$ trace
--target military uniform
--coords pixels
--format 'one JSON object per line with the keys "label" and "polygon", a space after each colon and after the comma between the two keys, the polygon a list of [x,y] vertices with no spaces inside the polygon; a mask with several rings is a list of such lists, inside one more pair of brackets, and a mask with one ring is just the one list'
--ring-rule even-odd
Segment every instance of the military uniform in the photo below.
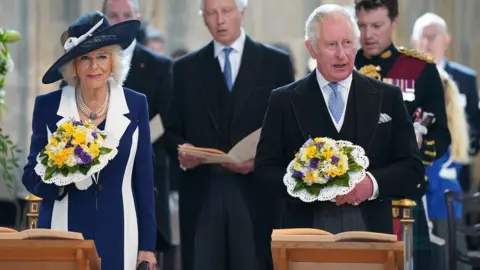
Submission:
{"label": "military uniform", "polygon": [[[364,54],[364,50],[359,50],[355,62],[355,66],[360,73],[398,86],[402,89],[405,105],[410,115],[414,118],[419,109],[425,113],[433,114],[435,121],[428,128],[428,133],[424,135],[421,150],[424,165],[428,166],[432,164],[434,160],[443,156],[450,144],[450,136],[447,124],[445,103],[442,83],[435,65],[430,58],[416,51],[403,48],[396,48],[392,43],[382,54],[372,57]],[[414,269],[429,269],[431,259],[429,235],[423,204],[421,200],[416,200],[417,205],[414,210],[414,242],[413,247]]]}

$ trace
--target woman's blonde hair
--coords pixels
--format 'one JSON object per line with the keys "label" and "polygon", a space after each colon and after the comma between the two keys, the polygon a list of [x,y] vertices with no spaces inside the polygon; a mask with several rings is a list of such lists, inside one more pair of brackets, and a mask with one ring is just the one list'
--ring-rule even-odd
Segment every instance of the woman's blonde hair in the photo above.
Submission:
{"label": "woman's blonde hair", "polygon": [[[124,52],[119,45],[110,45],[101,49],[108,51],[112,56],[112,74],[108,81],[113,86],[121,87],[123,84],[128,74],[129,69],[129,65],[124,61]],[[73,60],[63,65],[59,70],[67,84],[75,88],[79,87],[80,83],[79,79],[76,75],[76,72],[74,60]]]}
{"label": "woman's blonde hair", "polygon": [[447,123],[451,136],[451,155],[450,159],[455,162],[460,163],[469,163],[469,156],[468,152],[469,148],[469,142],[468,127],[463,106],[460,102],[460,94],[456,83],[451,79],[449,75],[445,70],[438,68],[444,89],[444,95],[446,106]]}

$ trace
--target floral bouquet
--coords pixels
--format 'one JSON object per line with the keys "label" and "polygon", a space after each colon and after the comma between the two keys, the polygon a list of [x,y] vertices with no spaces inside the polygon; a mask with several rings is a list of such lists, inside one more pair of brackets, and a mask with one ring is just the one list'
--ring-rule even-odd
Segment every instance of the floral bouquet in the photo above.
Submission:
{"label": "floral bouquet", "polygon": [[363,180],[366,174],[366,170],[369,165],[369,160],[365,155],[365,151],[359,146],[354,145],[350,142],[346,141],[338,141],[328,138],[319,137],[321,138],[308,139],[296,154],[294,160],[291,161],[287,168],[287,172],[284,178],[284,183],[290,196],[298,198],[305,202],[322,201],[330,201],[334,200],[336,196],[348,194],[356,185]]}
{"label": "floral bouquet", "polygon": [[88,188],[93,183],[91,176],[104,168],[112,158],[116,157],[118,142],[106,135],[106,132],[100,130],[94,125],[87,121],[84,122],[73,120],[62,123],[53,134],[49,134],[48,145],[37,155],[37,164],[35,168],[36,173],[41,177],[43,182],[60,186],[65,186],[74,183],[78,188],[83,190]]}

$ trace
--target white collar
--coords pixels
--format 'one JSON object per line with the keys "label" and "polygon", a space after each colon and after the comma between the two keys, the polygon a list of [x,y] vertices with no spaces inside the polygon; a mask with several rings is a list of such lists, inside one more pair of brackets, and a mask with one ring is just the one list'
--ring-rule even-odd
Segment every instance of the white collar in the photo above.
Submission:
{"label": "white collar", "polygon": [[[321,90],[322,90],[332,82],[327,81],[320,72],[316,68],[316,75],[317,81]],[[336,83],[340,84],[343,88],[348,89],[351,87],[352,78],[352,74],[350,74],[347,78]]]}
{"label": "white collar", "polygon": [[246,36],[245,32],[243,28],[241,28],[241,32],[239,37],[230,45],[232,46],[226,46],[214,40],[214,56],[216,59],[219,55],[219,54],[223,52],[224,48],[229,47],[240,54],[244,53],[243,52],[244,47],[246,38]]}

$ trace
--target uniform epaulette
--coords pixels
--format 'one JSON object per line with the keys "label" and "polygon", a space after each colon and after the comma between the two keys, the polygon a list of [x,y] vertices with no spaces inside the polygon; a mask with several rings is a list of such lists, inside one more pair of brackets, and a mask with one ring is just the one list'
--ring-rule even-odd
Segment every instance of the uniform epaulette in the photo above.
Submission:
{"label": "uniform epaulette", "polygon": [[408,49],[404,47],[399,47],[397,48],[399,52],[399,53],[415,58],[425,61],[429,63],[433,63],[433,57],[429,55],[413,49]]}

